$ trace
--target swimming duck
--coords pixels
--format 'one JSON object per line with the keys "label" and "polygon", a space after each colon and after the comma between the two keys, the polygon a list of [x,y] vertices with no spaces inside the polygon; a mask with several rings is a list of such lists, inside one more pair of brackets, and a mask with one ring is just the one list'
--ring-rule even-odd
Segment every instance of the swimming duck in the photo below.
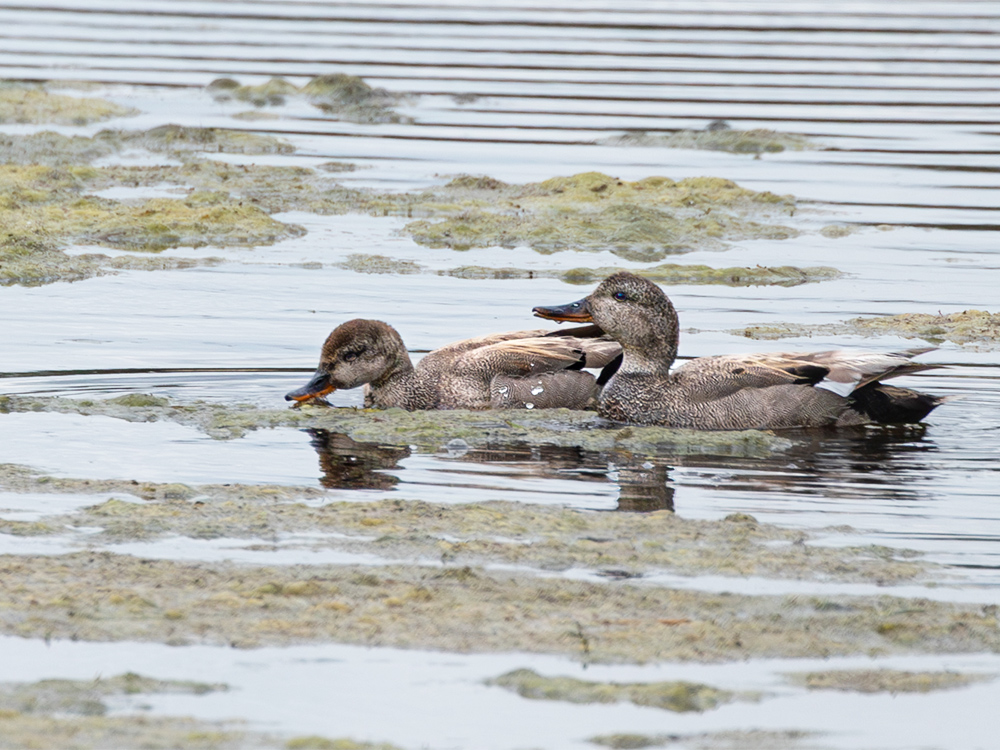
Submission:
{"label": "swimming duck", "polygon": [[695,359],[672,371],[678,348],[678,317],[670,300],[656,284],[629,272],[618,272],[605,279],[589,297],[563,306],[533,308],[538,317],[564,321],[592,321],[623,346],[622,364],[601,391],[598,410],[603,417],[622,422],[708,430],[757,429],[916,423],[946,399],[884,384],[880,380],[933,368],[910,361],[912,357],[932,349],[912,349],[894,353],[834,351],[711,356]]}
{"label": "swimming duck", "polygon": [[582,408],[593,406],[599,387],[594,375],[582,371],[583,367],[604,367],[620,353],[620,347],[595,326],[585,326],[561,332],[531,330],[494,334],[456,342],[428,353],[414,368],[400,334],[390,325],[377,320],[355,319],[336,327],[323,344],[318,370],[307,385],[285,395],[285,400],[304,401],[337,390],[365,386],[365,408],[399,407],[409,410],[427,409]]}

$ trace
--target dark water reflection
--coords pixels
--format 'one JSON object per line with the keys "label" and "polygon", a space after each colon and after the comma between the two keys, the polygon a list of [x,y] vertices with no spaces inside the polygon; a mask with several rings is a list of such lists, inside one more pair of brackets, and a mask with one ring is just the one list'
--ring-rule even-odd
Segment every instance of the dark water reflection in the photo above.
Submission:
{"label": "dark water reflection", "polygon": [[955,441],[976,443],[975,435],[917,427],[791,434],[792,448],[767,458],[676,455],[636,456],[625,453],[594,453],[575,448],[518,444],[476,449],[455,440],[437,454],[415,454],[405,447],[356,442],[341,434],[312,429],[311,446],[318,452],[321,485],[333,489],[383,491],[408,499],[461,503],[499,500],[560,505],[584,509],[634,512],[673,511],[690,518],[719,518],[734,512],[750,513],[762,521],[813,530],[834,544],[876,544],[917,549],[928,555],[927,560],[976,573],[976,581],[993,586],[1000,571],[1000,512],[993,502],[1000,467],[990,454],[967,450],[959,461]]}
{"label": "dark water reflection", "polygon": [[[468,447],[463,441],[454,441],[434,458],[442,465],[435,471],[448,472],[448,464],[474,465],[477,477],[531,478],[575,482],[581,498],[594,494],[592,485],[612,482],[618,486],[617,510],[639,512],[675,509],[675,493],[679,492],[682,502],[693,487],[700,487],[736,495],[740,493],[774,493],[800,497],[859,498],[912,502],[928,499],[932,493],[924,481],[931,474],[938,447],[921,426],[911,428],[796,434],[794,448],[769,458],[664,455],[649,457],[589,452],[574,447],[516,444],[477,449]],[[408,447],[354,441],[348,435],[310,428],[311,444],[318,454],[322,486],[333,489],[399,489],[411,487],[403,461],[412,455]],[[478,483],[464,482],[469,502],[495,498],[495,490],[482,481]]]}
{"label": "dark water reflection", "polygon": [[399,468],[399,462],[410,455],[410,448],[403,446],[389,446],[355,441],[346,435],[321,429],[304,430],[311,436],[311,445],[317,451],[321,476],[319,480],[322,486],[331,489],[390,489],[399,483],[399,478],[385,470]]}

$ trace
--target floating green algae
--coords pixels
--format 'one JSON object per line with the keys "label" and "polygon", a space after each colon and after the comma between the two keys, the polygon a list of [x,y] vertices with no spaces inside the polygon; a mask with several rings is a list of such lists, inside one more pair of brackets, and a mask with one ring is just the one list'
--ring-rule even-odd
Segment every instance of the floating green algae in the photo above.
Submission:
{"label": "floating green algae", "polygon": [[649,735],[633,733],[620,733],[596,736],[588,739],[589,742],[616,750],[639,750],[643,748],[677,746],[697,750],[817,750],[828,747],[814,744],[815,733],[798,730],[729,730],[725,731],[691,734],[669,734]]}
{"label": "floating green algae", "polygon": [[[589,513],[565,508],[505,502],[471,502],[457,505],[398,500],[315,503],[326,498],[321,488],[238,484],[193,486],[121,480],[104,481],[49,477],[21,467],[0,465],[0,486],[8,491],[93,494],[95,503],[72,513],[31,522],[3,521],[4,533],[37,536],[63,534],[70,528],[93,530],[86,543],[96,545],[169,537],[242,539],[255,541],[305,533],[327,536],[313,540],[312,546],[395,559],[438,560],[467,565],[516,565],[548,570],[587,569],[636,577],[661,570],[680,575],[767,576],[772,578],[896,584],[941,575],[941,571],[905,550],[878,550],[861,546],[841,548],[812,544],[808,533],[757,523],[746,516],[712,520],[685,519],[665,510],[647,513]],[[365,461],[364,446],[351,445],[347,454],[350,465]],[[346,486],[358,487],[358,477],[352,473]],[[330,487],[345,486],[328,473]],[[396,468],[391,460],[374,470]],[[319,466],[324,469],[325,456],[318,455]],[[397,460],[410,454],[397,451]]]}
{"label": "floating green algae", "polygon": [[[91,137],[66,135],[50,131],[21,135],[0,134],[0,146],[4,150],[6,164],[80,167],[94,161],[120,153],[127,149],[142,149],[155,153],[163,153],[182,159],[193,155],[219,153],[255,155],[292,153],[295,149],[288,141],[272,136],[219,128],[192,127],[169,124],[142,131],[122,130],[103,130]],[[93,170],[89,176],[96,177],[100,172]]]}
{"label": "floating green algae", "polygon": [[967,310],[962,312],[944,314],[906,313],[888,316],[855,318],[842,323],[809,325],[787,324],[752,326],[736,330],[731,333],[755,339],[775,339],[823,334],[874,336],[892,335],[907,338],[919,338],[934,344],[947,341],[983,350],[996,351],[1000,346],[1000,313],[977,310]]}
{"label": "floating green algae", "polygon": [[126,695],[178,693],[200,695],[229,689],[225,684],[212,684],[192,681],[160,680],[129,672],[119,675],[88,680],[48,679],[32,683],[0,683],[0,711],[43,714],[51,713],[90,716],[107,714],[108,708],[103,699],[110,697]]}
{"label": "floating green algae", "polygon": [[223,78],[215,79],[206,86],[206,91],[217,101],[225,101],[234,100],[246,102],[258,107],[283,105],[288,97],[300,95],[300,88],[284,79],[279,77],[273,77],[264,83],[255,85],[244,85],[231,78]]}
{"label": "floating green algae", "polygon": [[996,675],[973,673],[961,673],[949,671],[935,671],[917,672],[887,669],[856,669],[852,670],[835,670],[793,673],[786,675],[791,682],[813,690],[834,690],[864,693],[925,693],[933,691],[962,687],[979,682],[995,679]]}
{"label": "floating green algae", "polygon": [[21,637],[70,638],[93,641],[154,641],[173,645],[211,644],[242,648],[324,642],[485,653],[512,652],[561,654],[586,663],[643,663],[666,660],[715,661],[766,657],[811,658],[852,654],[961,653],[1000,652],[1000,635],[995,608],[883,596],[829,596],[831,606],[817,607],[812,597],[711,593],[632,584],[627,581],[588,582],[510,570],[418,564],[356,565],[264,565],[147,559],[96,551],[60,555],[0,555],[0,565],[17,587],[8,587],[0,617],[0,632]]}
{"label": "floating green algae", "polygon": [[792,215],[795,203],[791,197],[752,191],[721,178],[701,177],[674,181],[660,176],[629,183],[596,171],[517,186],[462,175],[444,186],[426,192],[420,202],[425,210],[431,211],[436,219],[422,219],[408,224],[404,229],[419,243],[435,247],[466,248],[526,245],[544,253],[569,249],[612,252],[632,260],[651,261],[699,247],[723,247],[726,241],[756,238],[784,239],[798,235],[789,227],[753,220]]}
{"label": "floating green algae", "polygon": [[[715,268],[703,265],[661,264],[651,267],[629,269],[634,273],[659,283],[680,284],[716,284],[730,286],[794,286],[839,278],[844,275],[833,267],[797,267],[789,266],[767,267],[763,266]],[[593,284],[620,270],[616,267],[576,268],[566,270],[552,269],[532,269],[508,267],[461,266],[456,268],[436,271],[438,275],[469,279],[512,279],[557,278],[571,284]],[[414,261],[394,259],[383,255],[365,254],[352,254],[336,266],[361,273],[378,274],[412,274],[429,270]]]}
{"label": "floating green algae", "polygon": [[21,84],[8,81],[0,81],[0,123],[75,125],[80,126],[117,117],[125,117],[137,114],[138,110],[121,106],[101,99],[54,94],[37,85]]}
{"label": "floating green algae", "polygon": [[[823,266],[819,267],[767,266],[715,268],[703,265],[661,264],[653,267],[634,269],[634,273],[659,283],[680,284],[718,284],[730,286],[754,286],[758,285],[791,286],[840,278],[843,274],[835,268]],[[593,284],[620,270],[613,267],[579,268],[560,272],[559,277],[571,284]]]}
{"label": "floating green algae", "polygon": [[[544,254],[561,250],[610,251],[626,259],[643,262],[661,261],[667,254],[698,248],[721,248],[735,239],[795,237],[796,231],[772,221],[794,213],[794,199],[752,191],[720,178],[690,178],[676,182],[659,176],[629,183],[596,172],[512,186],[489,177],[458,176],[447,184],[412,193],[387,193],[347,188],[333,181],[328,170],[216,162],[205,158],[212,153],[259,154],[287,153],[292,146],[277,138],[236,131],[168,125],[144,131],[102,131],[90,139],[49,133],[3,137],[13,161],[0,167],[0,214],[5,230],[0,236],[0,279],[5,283],[42,283],[63,278],[72,280],[112,270],[97,257],[75,262],[61,252],[66,243],[92,243],[128,250],[159,250],[180,246],[269,244],[305,231],[270,218],[276,212],[303,211],[324,215],[350,213],[416,218],[401,229],[420,244],[456,248],[527,245]],[[690,269],[661,267],[648,272],[668,280],[707,280],[717,283],[799,283],[836,273],[829,269]],[[167,185],[187,193],[182,198],[136,201],[101,199],[92,194],[105,189]],[[182,164],[155,166],[89,166],[89,162],[134,149],[170,155]],[[395,260],[395,269],[419,270],[418,265]],[[361,258],[345,261],[362,269]],[[472,275],[468,269],[458,269],[458,275]]]}
{"label": "floating green algae", "polygon": [[540,445],[574,446],[593,451],[630,451],[640,454],[668,450],[675,455],[692,454],[763,456],[788,449],[792,442],[764,431],[704,431],[619,425],[605,421],[592,412],[563,409],[487,411],[445,410],[408,412],[401,409],[373,410],[307,405],[303,407],[270,410],[247,406],[198,402],[182,406],[129,406],[109,400],[99,401],[15,396],[0,396],[0,411],[49,411],[108,416],[134,421],[168,420],[192,426],[220,439],[239,437],[252,430],[277,427],[318,428],[347,435],[355,440],[400,445],[416,445],[433,451],[456,439],[473,446],[529,442]]}
{"label": "floating green algae", "polygon": [[338,267],[364,274],[393,274],[404,275],[420,273],[424,268],[413,261],[394,259],[387,256],[376,254],[350,254],[342,261],[336,264]]}
{"label": "floating green algae", "polygon": [[285,750],[285,741],[281,738],[239,728],[240,722],[210,722],[185,717],[131,716],[51,716],[0,710],[3,750],[93,750],[97,748],[132,748],[149,750]]}
{"label": "floating green algae", "polygon": [[284,746],[288,750],[401,750],[397,746],[386,743],[379,743],[361,742],[344,738],[332,739],[316,736],[303,736],[293,738],[287,741]]}
{"label": "floating green algae", "polygon": [[277,76],[259,85],[244,85],[231,78],[221,78],[213,81],[205,88],[216,101],[243,101],[258,107],[283,105],[288,98],[301,97],[325,113],[341,120],[367,124],[408,122],[393,108],[404,99],[403,95],[371,86],[360,77],[339,73],[316,76],[301,87]]}
{"label": "floating green algae", "polygon": [[150,151],[175,154],[183,152],[230,153],[253,155],[293,153],[295,149],[287,140],[277,137],[221,128],[196,127],[169,124],[142,131],[103,131],[96,136],[106,141],[117,141],[117,147],[140,147]]}
{"label": "floating green algae", "polygon": [[598,703],[619,703],[624,702],[678,712],[702,712],[737,699],[736,694],[706,685],[681,681],[638,683],[594,682],[568,677],[545,677],[530,669],[518,669],[486,681],[486,684],[506,688],[525,698],[589,704]]}
{"label": "floating green algae", "polygon": [[786,150],[799,150],[817,148],[817,144],[802,134],[784,133],[768,129],[737,130],[717,120],[704,130],[680,130],[672,132],[651,134],[641,130],[633,131],[601,141],[604,145],[710,150],[744,154],[779,153]]}
{"label": "floating green algae", "polygon": [[154,263],[130,260],[110,260],[98,254],[67,256],[61,249],[71,242],[101,245],[117,249],[155,251],[178,246],[200,247],[205,245],[248,246],[271,243],[303,233],[303,229],[274,220],[260,207],[229,197],[227,193],[193,192],[179,199],[157,198],[133,202],[112,200],[85,194],[89,185],[100,178],[101,172],[90,167],[59,167],[39,165],[0,165],[0,217],[4,224],[0,236],[0,283],[36,284],[58,279],[73,280],[119,268],[169,268],[195,264],[191,261],[161,261]]}

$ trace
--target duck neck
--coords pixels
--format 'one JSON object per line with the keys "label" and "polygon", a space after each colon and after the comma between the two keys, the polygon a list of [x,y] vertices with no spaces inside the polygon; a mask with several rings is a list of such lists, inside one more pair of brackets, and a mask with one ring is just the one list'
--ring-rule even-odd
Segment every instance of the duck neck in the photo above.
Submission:
{"label": "duck neck", "polygon": [[386,369],[382,375],[368,384],[365,397],[365,407],[390,408],[394,407],[415,408],[410,405],[416,386],[416,380],[414,368],[407,352],[403,349],[396,354],[390,367]]}
{"label": "duck neck", "polygon": [[665,308],[657,310],[643,320],[643,324],[634,328],[618,339],[622,346],[624,357],[620,372],[664,375],[668,374],[677,356],[679,334],[677,315],[671,303],[667,298]]}

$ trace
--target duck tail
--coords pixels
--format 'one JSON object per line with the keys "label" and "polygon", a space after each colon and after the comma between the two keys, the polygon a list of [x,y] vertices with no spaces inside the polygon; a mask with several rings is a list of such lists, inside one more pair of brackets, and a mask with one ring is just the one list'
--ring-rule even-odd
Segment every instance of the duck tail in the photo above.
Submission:
{"label": "duck tail", "polygon": [[868,417],[872,422],[882,424],[910,424],[919,422],[938,406],[945,402],[956,398],[935,396],[904,388],[873,382],[851,393],[850,401],[852,409]]}

